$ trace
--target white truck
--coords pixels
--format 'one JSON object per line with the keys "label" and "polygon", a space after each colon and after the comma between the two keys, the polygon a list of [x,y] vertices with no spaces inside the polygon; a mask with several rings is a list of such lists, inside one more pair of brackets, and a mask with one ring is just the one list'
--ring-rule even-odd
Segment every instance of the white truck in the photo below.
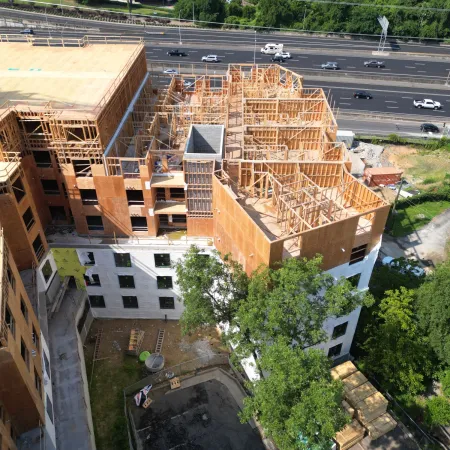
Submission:
{"label": "white truck", "polygon": [[283,44],[268,43],[262,48],[261,49],[261,53],[270,55],[271,54],[276,55],[274,54],[283,52]]}
{"label": "white truck", "polygon": [[413,103],[415,108],[420,108],[437,110],[442,108],[441,102],[437,102],[430,99],[424,99],[422,100],[414,100]]}

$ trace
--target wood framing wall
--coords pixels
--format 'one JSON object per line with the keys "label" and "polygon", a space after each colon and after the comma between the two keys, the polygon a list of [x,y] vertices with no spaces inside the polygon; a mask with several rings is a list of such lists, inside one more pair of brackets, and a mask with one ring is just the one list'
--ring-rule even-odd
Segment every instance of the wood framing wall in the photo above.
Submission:
{"label": "wood framing wall", "polygon": [[[44,407],[42,396],[35,387],[35,371],[42,377],[42,361],[40,341],[40,325],[29,299],[12,255],[4,245],[3,250],[3,264],[1,268],[1,285],[0,294],[2,298],[0,316],[0,324],[4,320],[6,303],[15,321],[15,331],[14,336],[9,329],[7,336],[7,346],[0,347],[0,404],[4,404],[6,409],[10,416],[12,424],[18,434],[27,431],[45,423]],[[25,345],[28,352],[28,366],[21,356],[21,340]],[[27,320],[21,310],[21,300],[27,309]],[[39,337],[37,347],[33,341],[33,332]],[[44,392],[42,379],[40,379],[41,392]],[[33,358],[31,351],[37,352]],[[14,279],[12,285],[8,278]],[[10,271],[8,277],[6,270]]]}
{"label": "wood framing wall", "polygon": [[213,200],[214,222],[214,246],[223,254],[231,253],[233,258],[242,264],[248,275],[261,264],[270,264],[271,243],[264,233],[241,206],[235,200],[226,186],[222,185],[216,177],[213,178]]}

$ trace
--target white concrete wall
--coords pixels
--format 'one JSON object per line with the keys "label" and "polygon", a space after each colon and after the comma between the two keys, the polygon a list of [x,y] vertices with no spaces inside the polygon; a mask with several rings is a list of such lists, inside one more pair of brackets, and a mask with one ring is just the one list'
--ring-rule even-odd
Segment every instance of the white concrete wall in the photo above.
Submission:
{"label": "white concrete wall", "polygon": [[[169,253],[172,264],[183,256],[189,247],[182,248],[168,245],[155,247],[151,246],[131,247],[122,246],[120,252],[131,254],[131,267],[115,267],[114,252],[119,252],[110,248],[106,249],[100,249],[83,247],[76,250],[83,251],[90,251],[94,253],[95,265],[90,267],[89,273],[99,275],[101,286],[86,286],[88,295],[103,295],[105,302],[105,308],[92,307],[93,316],[99,318],[139,318],[164,319],[167,314],[167,319],[179,319],[184,308],[182,303],[178,300],[179,292],[176,283],[175,269],[169,268],[157,268],[155,264],[154,255],[160,253]],[[130,275],[134,277],[135,289],[120,288],[118,275]],[[173,289],[157,289],[157,276],[172,276]],[[159,297],[175,297],[175,309],[160,309]],[[122,296],[137,296],[139,308],[124,308]],[[210,253],[213,247],[203,247],[204,253]]]}
{"label": "white concrete wall", "polygon": [[[45,422],[45,426],[47,433],[48,437],[51,441],[53,448],[56,448],[55,424],[54,426],[55,419],[53,412],[53,396],[51,374],[51,363],[49,349],[44,337],[41,332],[42,360],[43,374],[44,390]],[[49,370],[47,374],[44,358],[44,352],[49,363]],[[52,405],[47,405],[47,397],[50,401]],[[48,413],[49,409],[51,412],[51,418]],[[52,448],[51,446],[46,446],[46,448]]]}

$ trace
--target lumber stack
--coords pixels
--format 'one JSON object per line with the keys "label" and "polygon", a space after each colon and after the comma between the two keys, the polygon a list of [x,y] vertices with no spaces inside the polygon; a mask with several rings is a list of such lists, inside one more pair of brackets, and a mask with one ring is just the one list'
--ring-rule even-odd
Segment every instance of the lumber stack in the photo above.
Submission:
{"label": "lumber stack", "polygon": [[387,411],[388,403],[386,399],[367,379],[355,366],[352,362],[348,361],[332,369],[332,378],[342,380],[344,385],[345,399],[342,404],[343,407],[353,420],[352,422],[336,435],[335,440],[339,450],[346,450],[363,439],[366,431],[371,439],[377,439],[390,431],[396,427],[397,423]]}

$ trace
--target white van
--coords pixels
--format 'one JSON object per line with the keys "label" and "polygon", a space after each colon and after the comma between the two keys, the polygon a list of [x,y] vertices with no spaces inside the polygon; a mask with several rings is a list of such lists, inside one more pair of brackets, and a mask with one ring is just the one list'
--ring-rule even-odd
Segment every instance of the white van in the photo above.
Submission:
{"label": "white van", "polygon": [[281,53],[283,50],[283,44],[268,43],[262,48],[261,49],[261,53],[266,54],[272,54]]}

